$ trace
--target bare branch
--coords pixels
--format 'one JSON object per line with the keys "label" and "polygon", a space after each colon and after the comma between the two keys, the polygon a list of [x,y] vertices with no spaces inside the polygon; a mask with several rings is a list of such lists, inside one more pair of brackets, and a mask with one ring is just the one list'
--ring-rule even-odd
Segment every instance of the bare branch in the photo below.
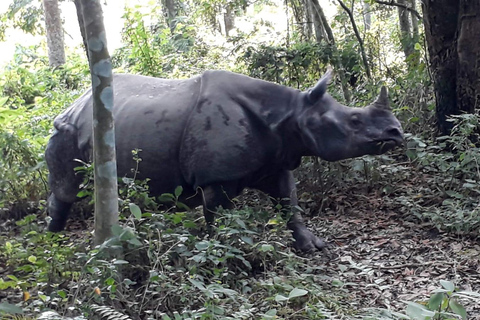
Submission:
{"label": "bare branch", "polygon": [[423,17],[413,8],[407,5],[398,3],[392,0],[387,1],[375,0],[376,3],[385,5],[394,6],[400,7],[405,9],[415,15],[419,20],[423,20]]}
{"label": "bare branch", "polygon": [[348,15],[350,19],[355,35],[359,44],[362,58],[366,73],[367,73],[367,77],[371,79],[371,74],[369,66],[367,57],[365,52],[364,45],[362,38],[358,29],[352,12],[341,0],[337,0],[342,8],[343,8]]}

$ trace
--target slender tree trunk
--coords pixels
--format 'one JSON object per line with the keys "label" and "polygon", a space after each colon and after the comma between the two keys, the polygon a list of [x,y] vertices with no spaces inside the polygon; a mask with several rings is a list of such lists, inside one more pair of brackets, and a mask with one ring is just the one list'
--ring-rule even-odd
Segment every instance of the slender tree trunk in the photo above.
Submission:
{"label": "slender tree trunk", "polygon": [[64,36],[62,23],[59,5],[58,4],[58,0],[43,0],[44,13],[45,17],[45,21],[47,40],[49,63],[50,66],[55,68],[65,64],[65,59]]}
{"label": "slender tree trunk", "polygon": [[370,4],[367,0],[363,0],[362,2],[363,14],[365,29],[366,31],[370,30],[371,26],[371,11]]}
{"label": "slender tree trunk", "polygon": [[113,115],[113,101],[112,68],[109,54],[107,48],[107,43],[100,0],[81,0],[82,11],[84,19],[84,24],[88,50],[90,59],[90,69],[92,81],[93,103],[94,176],[95,180],[95,244],[101,244],[112,235],[112,226],[118,223],[118,205],[117,172]]}
{"label": "slender tree trunk", "polygon": [[166,20],[172,34],[174,33],[176,26],[176,21],[177,13],[175,0],[162,0],[162,3],[164,7],[164,11],[166,16]]}
{"label": "slender tree trunk", "polygon": [[312,18],[315,35],[316,41],[317,43],[321,43],[327,36],[325,27],[322,20],[321,12],[323,13],[322,9],[319,5],[318,0],[309,0],[310,6],[311,6]]}
{"label": "slender tree trunk", "polygon": [[[400,38],[405,57],[407,60],[414,51],[414,45],[410,29],[409,12],[405,8],[401,7],[397,7],[398,11],[400,31]],[[407,0],[397,0],[398,3],[407,6]]]}
{"label": "slender tree trunk", "polygon": [[225,34],[227,38],[229,36],[229,32],[235,27],[235,16],[231,6],[227,4],[224,14],[224,18]]}
{"label": "slender tree trunk", "polygon": [[87,40],[86,38],[85,29],[83,15],[81,0],[74,0],[74,2],[76,9],[77,17],[81,34],[83,42],[83,45],[88,61],[89,59],[87,44]]}
{"label": "slender tree trunk", "polygon": [[[410,12],[410,18],[412,22],[412,39],[414,43],[418,43],[419,39],[419,31],[418,18],[411,10]],[[416,0],[410,0],[411,2],[411,7],[414,9],[416,9]]]}
{"label": "slender tree trunk", "polygon": [[304,1],[305,11],[305,22],[304,31],[308,40],[311,40],[313,36],[313,31],[314,17],[311,0],[302,0]]}
{"label": "slender tree trunk", "polygon": [[364,43],[362,38],[361,37],[359,32],[352,12],[341,0],[337,0],[342,7],[347,13],[349,17],[356,37],[359,44],[360,50],[361,55],[367,77],[371,79],[371,75],[370,68],[366,54],[364,47]]}
{"label": "slender tree trunk", "polygon": [[326,34],[327,34],[327,41],[331,44],[333,52],[332,60],[337,68],[335,71],[339,76],[345,101],[348,103],[351,101],[351,93],[347,85],[347,81],[344,69],[341,61],[339,57],[338,51],[333,34],[333,32],[329,25],[323,10],[320,5],[318,0],[312,0],[313,9],[317,12],[316,13],[319,17]]}

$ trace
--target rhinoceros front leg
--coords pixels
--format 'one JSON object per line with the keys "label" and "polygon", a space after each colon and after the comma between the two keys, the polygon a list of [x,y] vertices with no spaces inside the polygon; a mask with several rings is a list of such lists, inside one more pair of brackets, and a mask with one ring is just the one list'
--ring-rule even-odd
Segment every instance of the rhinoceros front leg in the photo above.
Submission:
{"label": "rhinoceros front leg", "polygon": [[233,207],[233,203],[231,199],[238,195],[237,188],[237,183],[233,182],[228,182],[224,183],[213,184],[199,189],[202,196],[203,210],[209,233],[214,224],[214,216],[217,208],[221,206],[225,209],[230,209]]}
{"label": "rhinoceros front leg", "polygon": [[302,216],[295,207],[298,203],[294,177],[292,171],[285,170],[276,175],[272,176],[253,186],[255,188],[268,194],[272,197],[279,200],[282,205],[293,211],[290,219],[286,225],[292,230],[294,239],[295,239],[294,246],[296,249],[306,252],[318,249],[322,249],[326,246],[325,242],[313,234],[304,224]]}
{"label": "rhinoceros front leg", "polygon": [[60,200],[52,193],[49,197],[47,203],[48,207],[49,215],[52,219],[48,226],[48,230],[54,232],[58,232],[62,231],[65,227],[68,218],[68,214],[71,208],[73,203],[64,202]]}

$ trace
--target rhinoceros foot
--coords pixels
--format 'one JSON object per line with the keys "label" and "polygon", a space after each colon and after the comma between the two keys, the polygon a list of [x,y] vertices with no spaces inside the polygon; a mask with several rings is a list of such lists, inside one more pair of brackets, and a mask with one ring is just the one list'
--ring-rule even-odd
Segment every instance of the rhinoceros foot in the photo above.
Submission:
{"label": "rhinoceros foot", "polygon": [[316,250],[321,250],[327,247],[326,242],[316,236],[309,230],[303,225],[299,225],[292,228],[293,234],[295,241],[293,245],[295,249],[305,252],[310,252]]}

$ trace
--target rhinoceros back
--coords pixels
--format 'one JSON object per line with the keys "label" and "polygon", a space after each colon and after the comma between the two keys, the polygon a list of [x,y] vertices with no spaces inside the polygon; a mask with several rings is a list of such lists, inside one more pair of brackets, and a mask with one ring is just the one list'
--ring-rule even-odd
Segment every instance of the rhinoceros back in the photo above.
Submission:
{"label": "rhinoceros back", "polygon": [[[177,185],[186,185],[180,170],[178,160],[179,146],[188,116],[197,99],[200,86],[200,81],[199,77],[183,80],[168,80],[137,75],[117,74],[114,77],[114,115],[118,176],[132,176],[136,166],[131,150],[140,149],[139,156],[141,160],[136,177],[140,179],[150,178],[152,193],[171,192]],[[93,142],[92,111],[92,94],[90,89],[55,120],[57,129],[75,128],[77,132],[77,139],[78,149],[80,153],[79,158],[85,161],[91,160]]]}

